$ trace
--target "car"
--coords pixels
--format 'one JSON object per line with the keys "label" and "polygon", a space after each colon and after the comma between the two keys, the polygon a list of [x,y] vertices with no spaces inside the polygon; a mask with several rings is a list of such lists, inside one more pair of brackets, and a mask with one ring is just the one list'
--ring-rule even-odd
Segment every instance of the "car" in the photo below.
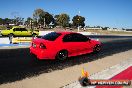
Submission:
{"label": "car", "polygon": [[63,60],[67,59],[67,58],[72,56],[76,56],[89,53],[93,52],[97,52],[96,53],[100,51],[101,49],[101,42],[100,42],[96,40],[90,39],[90,38],[79,33],[71,32],[52,32],[50,33],[49,33],[39,38],[33,39],[30,47],[30,53],[31,55],[36,57],[38,59],[36,60],[50,59],[55,60],[53,59]]}
{"label": "car", "polygon": [[16,37],[22,36],[26,37],[27,36],[37,36],[39,33],[39,31],[33,31],[33,32],[29,30],[26,29],[26,28],[18,26],[14,26],[10,29],[2,30],[1,33],[2,36],[6,36],[11,37],[18,36]]}

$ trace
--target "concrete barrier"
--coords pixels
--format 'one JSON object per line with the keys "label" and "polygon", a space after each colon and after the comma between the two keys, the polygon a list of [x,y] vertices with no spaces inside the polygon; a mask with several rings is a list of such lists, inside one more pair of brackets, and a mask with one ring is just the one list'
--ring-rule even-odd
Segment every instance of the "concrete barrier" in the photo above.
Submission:
{"label": "concrete barrier", "polygon": [[[30,36],[30,38],[22,37],[17,37],[12,39],[12,44],[10,44],[10,41],[8,37],[4,38],[0,38],[0,47],[5,46],[13,46],[14,43],[17,44],[23,45],[27,44],[31,44],[30,43],[32,39]],[[18,46],[20,45],[16,45]]]}
{"label": "concrete barrier", "polygon": [[76,32],[84,35],[97,35],[97,33],[89,32]]}
{"label": "concrete barrier", "polygon": [[[12,43],[30,43],[32,39],[32,38],[21,37],[17,37],[12,39]],[[0,40],[0,44],[10,44],[10,41],[8,37],[4,38],[5,37],[1,37]],[[42,36],[47,34],[51,32],[55,32],[53,31],[39,31],[39,36]],[[97,33],[87,32],[77,32],[82,34],[85,35],[97,35]]]}
{"label": "concrete barrier", "polygon": [[30,43],[32,41],[32,37],[17,37],[12,39],[12,43]]}
{"label": "concrete barrier", "polygon": [[8,37],[6,38],[0,38],[0,44],[10,44],[9,38]]}

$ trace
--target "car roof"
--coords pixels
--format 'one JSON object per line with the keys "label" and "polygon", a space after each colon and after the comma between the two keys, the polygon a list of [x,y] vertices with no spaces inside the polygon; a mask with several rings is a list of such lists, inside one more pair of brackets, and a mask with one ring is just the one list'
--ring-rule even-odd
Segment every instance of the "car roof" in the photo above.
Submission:
{"label": "car roof", "polygon": [[75,32],[57,32],[55,33],[60,33],[64,35],[66,34],[77,33]]}

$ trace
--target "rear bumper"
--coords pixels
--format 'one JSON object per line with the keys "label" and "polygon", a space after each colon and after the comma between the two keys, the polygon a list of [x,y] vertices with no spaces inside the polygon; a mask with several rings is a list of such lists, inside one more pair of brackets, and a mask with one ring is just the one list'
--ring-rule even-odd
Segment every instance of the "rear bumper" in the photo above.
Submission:
{"label": "rear bumper", "polygon": [[30,53],[35,55],[37,58],[37,59],[41,59],[39,60],[44,59],[51,59],[51,58],[47,51],[46,50],[38,49],[31,47],[30,48]]}

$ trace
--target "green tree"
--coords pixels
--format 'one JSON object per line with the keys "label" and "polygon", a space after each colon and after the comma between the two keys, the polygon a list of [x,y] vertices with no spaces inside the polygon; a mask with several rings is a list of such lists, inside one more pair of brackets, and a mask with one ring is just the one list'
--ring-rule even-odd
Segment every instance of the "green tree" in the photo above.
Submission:
{"label": "green tree", "polygon": [[14,22],[15,25],[18,25],[23,24],[24,18],[20,17],[15,17]]}
{"label": "green tree", "polygon": [[25,22],[25,25],[30,26],[31,22],[33,19],[30,17],[28,17]]}
{"label": "green tree", "polygon": [[60,15],[55,15],[54,17],[56,20],[59,16]]}
{"label": "green tree", "polygon": [[54,20],[54,19],[52,15],[47,12],[45,15],[45,19],[46,25],[48,25],[52,22],[53,24]]}
{"label": "green tree", "polygon": [[10,19],[9,18],[5,18],[4,21],[3,25],[4,24],[9,24],[10,23]]}
{"label": "green tree", "polygon": [[56,21],[59,26],[65,27],[69,26],[69,23],[70,19],[69,15],[65,14],[61,14],[57,17]]}
{"label": "green tree", "polygon": [[72,22],[73,20],[73,25],[76,27],[80,26],[83,27],[85,26],[85,22],[84,24],[85,18],[84,17],[77,15],[73,17]]}
{"label": "green tree", "polygon": [[0,25],[4,24],[3,23],[3,19],[1,17],[0,19]]}
{"label": "green tree", "polygon": [[54,20],[54,19],[52,15],[47,12],[46,12],[40,15],[39,23],[40,22],[42,24],[44,24],[44,27],[47,26],[52,22],[53,24]]}
{"label": "green tree", "polygon": [[14,19],[10,19],[10,24],[13,24],[14,23]]}
{"label": "green tree", "polygon": [[39,8],[39,9],[34,10],[33,16],[35,23],[37,22],[39,24],[44,25],[44,27],[47,26],[52,22],[53,23],[54,22],[54,18],[53,17],[50,13],[46,12],[42,9]]}
{"label": "green tree", "polygon": [[38,22],[39,21],[41,16],[46,13],[45,12],[43,9],[37,8],[39,9],[34,10],[33,17],[33,19],[37,21]]}
{"label": "green tree", "polygon": [[102,30],[106,30],[110,27],[103,27]]}
{"label": "green tree", "polygon": [[55,26],[59,25],[57,24],[57,20],[59,16],[60,15],[55,15],[54,17],[54,21],[53,22],[54,26]]}
{"label": "green tree", "polygon": [[33,26],[36,27],[38,26],[38,24],[36,20],[33,20]]}

